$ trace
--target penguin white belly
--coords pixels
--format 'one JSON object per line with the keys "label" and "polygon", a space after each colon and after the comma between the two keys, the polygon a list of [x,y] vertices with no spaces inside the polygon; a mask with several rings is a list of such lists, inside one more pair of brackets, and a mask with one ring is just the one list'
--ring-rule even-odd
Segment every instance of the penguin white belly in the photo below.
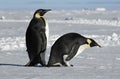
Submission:
{"label": "penguin white belly", "polygon": [[81,45],[78,50],[75,56],[75,57],[82,53],[86,48],[90,48],[91,47],[87,44],[83,44],[85,45]]}
{"label": "penguin white belly", "polygon": [[49,34],[49,28],[48,23],[44,17],[42,16],[40,16],[44,19],[45,25],[45,33],[47,38],[47,42],[48,42]]}
{"label": "penguin white belly", "polygon": [[48,23],[49,22],[45,21],[46,25],[46,31],[45,31],[47,39],[48,41],[49,35],[49,28]]}
{"label": "penguin white belly", "polygon": [[46,32],[45,32],[48,40],[49,37],[49,29],[47,21],[46,23]]}

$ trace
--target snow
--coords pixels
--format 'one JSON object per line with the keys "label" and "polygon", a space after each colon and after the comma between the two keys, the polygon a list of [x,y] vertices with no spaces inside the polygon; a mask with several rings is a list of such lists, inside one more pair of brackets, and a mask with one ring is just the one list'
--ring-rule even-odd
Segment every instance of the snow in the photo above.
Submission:
{"label": "snow", "polygon": [[106,11],[106,8],[96,8],[96,11]]}
{"label": "snow", "polygon": [[[66,11],[68,10],[64,10],[60,11],[52,11],[46,14],[46,18],[47,18],[49,24],[50,34],[49,41],[46,53],[46,60],[47,62],[49,57],[50,51],[50,49],[53,43],[62,35],[69,32],[76,32],[87,37],[92,38],[98,42],[102,47],[103,48],[98,48],[96,47],[85,50],[84,52],[71,60],[70,63],[74,65],[74,67],[56,67],[52,68],[42,67],[24,67],[24,65],[29,61],[28,56],[26,51],[25,40],[25,33],[28,25],[33,14],[33,11],[0,11],[0,18],[1,16],[0,23],[0,74],[0,79],[9,79],[7,78],[14,79],[64,79],[62,78],[69,79],[119,79],[120,77],[119,72],[120,74],[120,21],[120,11],[90,11],[86,10],[82,11],[74,10]],[[4,16],[6,18],[1,18]]]}
{"label": "snow", "polygon": [[[5,38],[0,38],[0,47],[1,51],[7,51],[20,50],[24,50],[26,48],[25,43],[25,37],[9,37]],[[120,35],[119,35],[115,33],[111,34],[113,35],[100,35],[102,36],[98,35],[84,35],[84,36],[97,39],[96,41],[98,41],[101,46],[120,46]],[[60,36],[61,35],[53,35],[52,37],[51,35],[49,41],[53,41],[57,40]],[[48,49],[53,43],[55,42],[49,42],[48,45]],[[102,39],[99,39],[100,38]]]}
{"label": "snow", "polygon": [[11,37],[6,37],[8,38],[1,38],[0,40],[0,44],[1,48],[0,46],[1,51],[9,51],[7,50],[11,51],[16,50],[20,50],[24,48],[25,48],[25,38],[21,37],[13,37],[15,38]]}

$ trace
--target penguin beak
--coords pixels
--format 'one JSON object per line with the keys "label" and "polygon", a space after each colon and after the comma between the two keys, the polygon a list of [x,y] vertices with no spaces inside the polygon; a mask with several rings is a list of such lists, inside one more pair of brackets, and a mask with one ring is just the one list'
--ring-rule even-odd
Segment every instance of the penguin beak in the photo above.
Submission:
{"label": "penguin beak", "polygon": [[97,46],[101,48],[100,44],[99,46],[98,44]]}
{"label": "penguin beak", "polygon": [[97,46],[101,48],[101,46],[97,43],[95,43],[95,46]]}
{"label": "penguin beak", "polygon": [[44,11],[45,13],[49,11],[51,11],[51,9],[44,9]]}
{"label": "penguin beak", "polygon": [[93,41],[90,45],[92,47],[97,46],[101,48],[101,47],[97,42]]}
{"label": "penguin beak", "polygon": [[49,11],[51,11],[51,9],[42,9],[42,12],[40,13],[41,15],[42,16]]}

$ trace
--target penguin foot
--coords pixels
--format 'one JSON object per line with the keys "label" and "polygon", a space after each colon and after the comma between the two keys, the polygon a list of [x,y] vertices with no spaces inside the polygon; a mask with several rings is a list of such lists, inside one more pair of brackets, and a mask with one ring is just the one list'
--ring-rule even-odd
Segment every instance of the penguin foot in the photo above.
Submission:
{"label": "penguin foot", "polygon": [[70,64],[72,65],[62,65],[65,67],[73,67],[75,65]]}
{"label": "penguin foot", "polygon": [[47,67],[73,67],[75,65],[66,66],[68,65],[47,65]]}
{"label": "penguin foot", "polygon": [[64,66],[62,64],[58,62],[59,63],[50,64],[48,63],[47,67],[59,67]]}
{"label": "penguin foot", "polygon": [[33,65],[29,64],[23,65],[26,67],[47,67],[47,65],[42,65],[42,66],[38,64]]}
{"label": "penguin foot", "polygon": [[23,66],[27,67],[30,66],[30,62],[29,62],[25,65]]}
{"label": "penguin foot", "polygon": [[35,66],[39,63],[35,61],[29,61],[25,66],[27,67],[30,66],[28,67],[33,66]]}
{"label": "penguin foot", "polygon": [[27,67],[29,67],[36,66],[28,63],[24,66]]}
{"label": "penguin foot", "polygon": [[75,66],[71,64],[70,66],[72,67]]}
{"label": "penguin foot", "polygon": [[47,65],[47,67],[60,67],[60,65]]}

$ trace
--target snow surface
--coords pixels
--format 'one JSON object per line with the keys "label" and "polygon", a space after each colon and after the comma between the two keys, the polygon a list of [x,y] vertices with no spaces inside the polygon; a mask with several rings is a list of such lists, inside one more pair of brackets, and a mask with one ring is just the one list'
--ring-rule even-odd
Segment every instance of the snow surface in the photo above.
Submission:
{"label": "snow surface", "polygon": [[62,35],[69,32],[76,32],[87,37],[89,37],[94,39],[103,47],[101,48],[97,48],[97,47],[85,50],[83,53],[76,57],[71,60],[70,63],[74,65],[74,67],[57,67],[53,68],[41,67],[24,67],[24,65],[29,61],[28,56],[26,51],[25,40],[25,33],[28,25],[33,14],[33,11],[0,11],[0,72],[0,79],[64,79],[62,78],[69,79],[119,79],[120,77],[120,11],[85,11],[71,10],[69,11],[63,10],[61,11],[52,11],[46,14],[46,18],[47,18],[49,24],[50,34],[49,41],[46,53],[46,61],[48,61],[50,50],[51,47],[55,40],[61,36]]}

